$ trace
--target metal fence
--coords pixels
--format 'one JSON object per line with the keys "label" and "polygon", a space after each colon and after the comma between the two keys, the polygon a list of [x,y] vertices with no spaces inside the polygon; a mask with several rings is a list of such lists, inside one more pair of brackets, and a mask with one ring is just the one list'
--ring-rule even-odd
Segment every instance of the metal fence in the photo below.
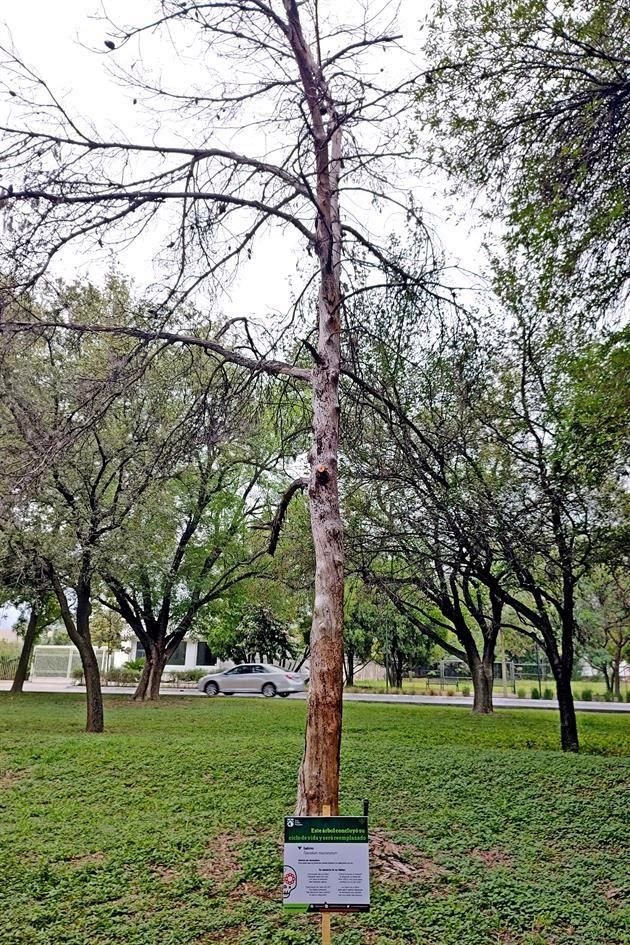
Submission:
{"label": "metal fence", "polygon": [[14,678],[18,665],[18,658],[14,658],[0,657],[0,680],[11,680]]}
{"label": "metal fence", "polygon": [[[30,677],[35,678],[55,678],[71,680],[75,671],[81,667],[81,661],[78,651],[74,646],[66,645],[57,646],[53,645],[37,645],[34,649]],[[100,670],[106,669],[108,655],[106,648],[94,648]]]}

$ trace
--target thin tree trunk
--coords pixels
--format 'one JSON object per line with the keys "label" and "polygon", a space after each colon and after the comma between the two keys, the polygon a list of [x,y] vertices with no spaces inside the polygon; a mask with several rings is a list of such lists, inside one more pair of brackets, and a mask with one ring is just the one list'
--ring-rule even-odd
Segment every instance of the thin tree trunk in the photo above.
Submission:
{"label": "thin tree trunk", "polygon": [[354,686],[354,653],[352,649],[349,649],[346,654],[346,686]]}
{"label": "thin tree trunk", "polygon": [[555,679],[560,718],[561,746],[564,751],[578,752],[579,748],[578,730],[571,684],[571,671],[564,665],[560,663],[552,667]]}
{"label": "thin tree trunk", "polygon": [[621,655],[617,653],[612,663],[612,690],[614,701],[622,701],[621,696],[621,682],[620,671]]}
{"label": "thin tree trunk", "polygon": [[602,671],[604,677],[606,688],[607,693],[613,693],[613,681],[614,675],[609,676],[608,669],[606,666],[603,666]]}
{"label": "thin tree trunk", "polygon": [[23,691],[23,686],[28,674],[31,656],[38,633],[38,627],[40,612],[37,605],[33,605],[31,610],[22,648],[19,659],[17,668],[10,692],[12,694],[21,694]]}
{"label": "thin tree trunk", "polygon": [[86,689],[87,712],[86,731],[92,733],[101,733],[104,729],[104,718],[100,671],[91,639],[89,622],[91,610],[91,583],[87,567],[85,573],[80,576],[77,587],[76,622],[76,644],[81,658]]}
{"label": "thin tree trunk", "polygon": [[91,644],[81,639],[81,643],[77,645],[81,659],[86,690],[86,706],[87,710],[86,731],[92,733],[102,733],[104,729],[104,718],[100,671],[94,650]]}
{"label": "thin tree trunk", "polygon": [[90,733],[101,733],[104,729],[104,715],[100,673],[90,634],[89,620],[91,609],[91,596],[90,563],[89,556],[83,567],[76,588],[76,622],[73,616],[67,598],[60,580],[52,565],[48,564],[48,573],[59,604],[62,618],[67,632],[78,651],[81,659],[86,690],[86,731]]}
{"label": "thin tree trunk", "polygon": [[311,669],[304,754],[298,780],[297,812],[301,814],[321,814],[325,805],[334,816],[339,810],[339,784],[343,697],[343,622],[344,566],[343,530],[338,491],[339,378],[341,359],[341,311],[340,261],[341,239],[338,202],[338,182],[341,153],[341,130],[337,126],[330,142],[325,128],[315,128],[318,202],[317,247],[320,263],[320,285],[318,315],[318,361],[313,368],[313,440],[310,452],[309,506],[315,554],[315,595],[310,643]]}

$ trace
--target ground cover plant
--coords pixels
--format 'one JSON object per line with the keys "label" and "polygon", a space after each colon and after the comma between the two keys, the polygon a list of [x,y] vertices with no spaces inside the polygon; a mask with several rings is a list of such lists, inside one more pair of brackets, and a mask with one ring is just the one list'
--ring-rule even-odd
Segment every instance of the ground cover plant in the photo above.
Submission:
{"label": "ground cover plant", "polygon": [[[303,741],[305,704],[274,700],[169,698],[154,706],[139,706],[122,697],[108,697],[108,731],[96,737],[81,733],[82,696],[34,694],[12,699],[3,693],[0,708],[0,943],[8,945],[203,945],[214,943],[304,945],[318,942],[318,921],[307,917],[283,918],[279,903],[281,822],[295,803],[294,784]],[[373,909],[369,915],[333,919],[335,945],[620,945],[627,940],[629,923],[630,859],[627,843],[627,812],[630,807],[630,738],[627,718],[601,714],[580,716],[583,751],[578,757],[557,751],[557,717],[544,711],[504,711],[480,719],[457,707],[348,704],[344,709],[342,811],[357,814],[363,797],[369,797],[373,838]]]}

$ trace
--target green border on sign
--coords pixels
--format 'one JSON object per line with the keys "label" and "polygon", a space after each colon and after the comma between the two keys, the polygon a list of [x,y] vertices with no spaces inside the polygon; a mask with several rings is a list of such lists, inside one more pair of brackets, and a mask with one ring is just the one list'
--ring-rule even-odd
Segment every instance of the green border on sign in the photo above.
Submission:
{"label": "green border on sign", "polygon": [[294,817],[285,817],[284,843],[368,843],[368,817]]}

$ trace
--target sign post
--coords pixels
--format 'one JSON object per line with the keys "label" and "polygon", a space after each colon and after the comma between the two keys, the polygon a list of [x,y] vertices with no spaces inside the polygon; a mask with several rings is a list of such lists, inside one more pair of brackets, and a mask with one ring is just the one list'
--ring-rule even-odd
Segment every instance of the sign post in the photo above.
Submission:
{"label": "sign post", "polygon": [[322,912],[322,945],[331,945],[331,912],[369,911],[370,905],[368,831],[367,817],[330,817],[328,809],[324,808],[324,817],[285,817],[283,893],[283,907],[288,914]]}
{"label": "sign post", "polygon": [[[328,912],[322,912],[322,945],[331,945],[331,914]],[[329,817],[331,814],[331,810],[330,805],[323,805],[322,813],[324,817]]]}

